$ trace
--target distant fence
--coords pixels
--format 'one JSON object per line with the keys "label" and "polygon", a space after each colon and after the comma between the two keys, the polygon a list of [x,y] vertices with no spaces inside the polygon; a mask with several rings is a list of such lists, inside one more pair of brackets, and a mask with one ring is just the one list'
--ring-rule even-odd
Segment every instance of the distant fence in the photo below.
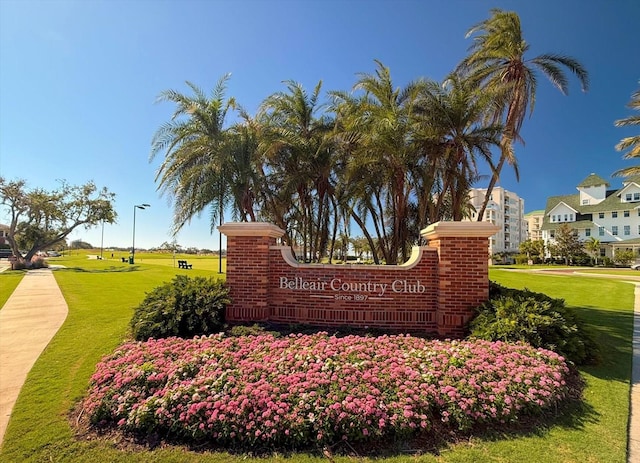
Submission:
{"label": "distant fence", "polygon": [[290,247],[276,244],[285,232],[271,223],[228,223],[218,227],[227,237],[227,283],[230,288],[231,304],[227,306],[226,318],[231,322],[269,321],[280,323],[297,323],[321,326],[340,326],[371,327],[436,334],[449,337],[459,337],[473,314],[473,308],[488,299],[488,237],[496,233],[498,227],[484,222],[439,222],[423,230],[421,234],[427,242],[427,246],[415,247],[409,261],[401,265],[321,264],[301,264],[294,259]]}

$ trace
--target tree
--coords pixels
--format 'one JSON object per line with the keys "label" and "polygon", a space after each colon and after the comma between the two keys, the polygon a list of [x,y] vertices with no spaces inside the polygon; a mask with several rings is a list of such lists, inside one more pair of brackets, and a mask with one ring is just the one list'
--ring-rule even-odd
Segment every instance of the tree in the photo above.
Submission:
{"label": "tree", "polygon": [[[418,205],[420,215],[427,215],[420,219],[419,229],[445,218],[448,214],[453,221],[461,221],[464,217],[469,201],[469,191],[479,175],[478,164],[478,157],[493,168],[491,157],[491,147],[499,145],[499,138],[502,128],[499,124],[481,124],[483,116],[488,113],[492,101],[488,94],[480,91],[458,75],[452,74],[441,84],[431,81],[424,83],[415,108],[415,119],[418,125],[414,139],[424,151],[422,162],[416,165],[418,171],[414,173],[414,178],[420,178],[424,174],[435,177],[434,181],[439,182],[438,193],[435,197],[435,203],[430,214],[425,214],[429,198],[422,197]],[[422,195],[430,195],[434,193],[432,186],[425,187],[423,182]]]}
{"label": "tree", "polygon": [[629,249],[624,250],[619,248],[615,250],[614,259],[613,259],[615,263],[621,266],[629,266],[634,259],[635,256],[633,251]]}
{"label": "tree", "polygon": [[[0,176],[0,204],[7,208],[11,219],[7,239],[13,253],[21,265],[30,266],[32,257],[39,251],[46,250],[63,241],[78,227],[90,228],[103,222],[115,223],[117,215],[113,208],[114,195],[105,188],[99,190],[92,181],[80,186],[72,186],[63,181],[57,190],[49,191],[39,188],[29,190],[24,180],[7,181]],[[27,250],[25,256],[20,253],[21,247]]]}
{"label": "tree", "polygon": [[536,260],[540,260],[544,258],[545,246],[544,240],[533,240],[529,239],[522,242],[519,247],[520,252],[527,255],[528,260],[534,259]]}
{"label": "tree", "polygon": [[159,153],[164,152],[165,157],[158,170],[156,176],[161,194],[167,194],[173,199],[174,213],[173,233],[177,234],[182,227],[194,217],[208,209],[210,213],[210,228],[213,233],[217,224],[223,221],[224,210],[230,200],[230,185],[229,178],[232,173],[232,164],[229,159],[227,132],[225,121],[228,110],[236,107],[234,98],[225,99],[226,82],[230,79],[228,74],[222,77],[214,88],[209,99],[202,90],[191,82],[186,82],[194,96],[189,96],[173,90],[162,91],[157,100],[175,103],[176,107],[171,120],[161,125],[152,138],[151,162]]}
{"label": "tree", "polygon": [[337,115],[338,132],[336,136],[340,147],[342,183],[349,191],[340,196],[346,200],[342,203],[372,242],[372,238],[366,234],[364,223],[371,223],[378,238],[378,243],[387,264],[396,264],[399,259],[406,261],[409,255],[412,238],[410,231],[411,200],[413,187],[410,176],[411,169],[418,163],[417,152],[409,145],[412,131],[411,115],[419,93],[420,84],[410,83],[404,88],[394,88],[389,68],[376,60],[377,68],[375,74],[361,73],[353,89],[361,94],[356,97],[344,92],[333,92],[334,103],[333,108]]}
{"label": "tree", "polygon": [[585,248],[589,254],[593,257],[594,261],[594,265],[597,265],[599,252],[600,252],[601,242],[597,239],[593,237],[589,237],[591,238],[585,242]]}
{"label": "tree", "polygon": [[569,265],[569,263],[583,252],[583,246],[578,237],[577,231],[573,229],[566,223],[562,223],[555,232],[555,242],[557,255],[565,260],[565,265]]}
{"label": "tree", "polygon": [[275,203],[284,202],[290,206],[287,210],[278,209],[274,212],[285,212],[289,214],[286,229],[291,237],[297,236],[302,243],[304,259],[317,260],[327,252],[334,185],[332,181],[334,160],[331,140],[328,136],[333,128],[333,123],[327,115],[316,115],[321,108],[319,98],[322,82],[318,82],[310,95],[298,82],[286,81],[287,91],[274,93],[265,99],[261,105],[259,118],[262,125],[261,151],[264,155],[267,171],[268,191],[278,198]]}
{"label": "tree", "polygon": [[[623,155],[623,159],[630,159],[640,157],[640,135],[637,135],[624,138],[616,145],[616,150],[620,151],[629,150]],[[640,126],[640,114],[636,114],[614,122],[617,127],[628,126]],[[629,176],[640,175],[640,166],[632,166],[614,172],[613,176],[627,177]],[[640,111],[640,88],[632,94],[631,100],[627,106],[633,110]]]}
{"label": "tree", "polygon": [[495,98],[496,109],[492,116],[493,120],[503,120],[504,127],[500,144],[501,154],[488,187],[483,204],[478,213],[478,220],[482,221],[493,189],[499,178],[505,162],[509,163],[514,169],[518,178],[517,162],[513,146],[516,141],[521,141],[520,130],[527,114],[531,115],[535,105],[537,80],[536,71],[540,72],[547,77],[554,86],[564,94],[568,93],[568,81],[561,67],[565,67],[580,80],[583,92],[588,89],[588,73],[577,60],[567,56],[556,54],[545,54],[529,59],[525,56],[529,47],[522,34],[519,16],[514,12],[491,9],[491,17],[470,28],[466,38],[473,36],[474,43],[469,48],[470,54],[457,66],[457,71],[466,76]]}

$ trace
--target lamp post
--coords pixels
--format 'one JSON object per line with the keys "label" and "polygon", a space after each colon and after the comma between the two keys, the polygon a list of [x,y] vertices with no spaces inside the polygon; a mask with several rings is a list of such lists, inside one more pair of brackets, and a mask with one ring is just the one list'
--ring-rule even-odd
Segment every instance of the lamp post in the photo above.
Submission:
{"label": "lamp post", "polygon": [[150,204],[143,203],[145,204],[138,205],[134,205],[133,214],[133,231],[132,252],[130,262],[130,264],[134,264],[135,260],[135,229],[136,213],[136,209],[140,209],[144,210],[145,208],[150,207]]}
{"label": "lamp post", "polygon": [[104,229],[104,219],[102,222],[101,243],[100,254],[100,258],[102,261],[103,257],[103,247]]}

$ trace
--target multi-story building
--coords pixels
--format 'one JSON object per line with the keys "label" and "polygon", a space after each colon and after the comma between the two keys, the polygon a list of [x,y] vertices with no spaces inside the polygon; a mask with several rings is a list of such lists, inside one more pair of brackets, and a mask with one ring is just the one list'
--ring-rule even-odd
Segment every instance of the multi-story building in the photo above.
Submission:
{"label": "multi-story building", "polygon": [[600,256],[612,258],[616,249],[626,249],[633,250],[637,257],[640,249],[640,177],[629,178],[623,181],[623,186],[619,189],[609,190],[610,183],[593,173],[577,186],[578,194],[548,197],[542,229],[542,234],[546,244],[555,239],[555,232],[561,224],[566,223],[576,231],[580,240],[584,241],[594,238],[600,242]]}
{"label": "multi-story building", "polygon": [[525,214],[525,219],[527,226],[527,239],[534,241],[542,239],[542,226],[544,218],[544,210],[536,210]]}
{"label": "multi-story building", "polygon": [[4,225],[0,223],[0,245],[3,245],[7,243],[7,238],[9,234],[9,226]]}
{"label": "multi-story building", "polygon": [[[524,200],[516,194],[501,187],[494,187],[482,221],[489,222],[500,227],[499,231],[489,239],[489,254],[493,255],[497,253],[517,253],[521,242],[527,240],[526,225],[524,214]],[[470,202],[475,211],[479,211],[488,189],[475,188],[470,191]],[[471,220],[477,220],[477,213],[473,211]]]}

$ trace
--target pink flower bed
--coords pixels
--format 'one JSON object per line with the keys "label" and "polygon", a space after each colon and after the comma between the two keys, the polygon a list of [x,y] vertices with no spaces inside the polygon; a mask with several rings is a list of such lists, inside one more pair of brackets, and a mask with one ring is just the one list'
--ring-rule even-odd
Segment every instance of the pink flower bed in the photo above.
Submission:
{"label": "pink flower bed", "polygon": [[218,335],[187,340],[172,338],[124,344],[97,366],[84,406],[95,425],[113,425],[127,431],[150,433],[191,441],[209,440],[220,445],[296,447],[337,442],[341,439],[359,440],[429,431],[436,421],[454,429],[465,429],[480,423],[489,424],[517,420],[521,415],[538,413],[562,400],[569,391],[565,381],[569,370],[563,358],[553,352],[524,345],[482,341],[433,341],[404,335],[376,337],[351,336],[340,338],[321,333],[314,335],[225,337]]}

